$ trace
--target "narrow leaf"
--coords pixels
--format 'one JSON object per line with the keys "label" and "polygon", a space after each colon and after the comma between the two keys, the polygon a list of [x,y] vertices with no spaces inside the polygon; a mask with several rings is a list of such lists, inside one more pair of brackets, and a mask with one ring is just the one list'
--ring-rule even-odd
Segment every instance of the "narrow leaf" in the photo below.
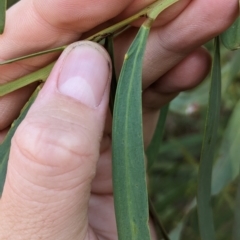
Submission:
{"label": "narrow leaf", "polygon": [[240,17],[238,17],[233,24],[232,24],[230,28],[225,31],[225,32],[221,34],[221,40],[223,44],[226,48],[231,50],[235,50],[240,48]]}
{"label": "narrow leaf", "polygon": [[211,82],[206,122],[202,149],[200,163],[198,181],[198,189],[197,202],[199,225],[200,233],[202,240],[215,240],[215,235],[213,218],[211,204],[211,192],[212,170],[214,155],[215,148],[217,140],[217,136],[219,121],[220,112],[221,92],[221,75],[220,54],[219,37],[216,37],[214,44],[214,56],[213,61]]}
{"label": "narrow leaf", "polygon": [[45,82],[50,73],[55,63],[55,61],[47,66],[35,72],[29,74],[14,81],[12,81],[8,83],[0,85],[0,97],[5,95],[16,90],[26,86],[34,82],[42,81]]}
{"label": "narrow leaf", "polygon": [[149,30],[147,26],[142,26],[139,31],[136,37],[125,56],[123,67],[120,76],[117,89],[115,103],[113,119],[113,181],[115,209],[116,215],[119,240],[133,239],[150,240],[150,236],[148,224],[149,215],[145,165],[144,147],[143,143],[142,122],[142,101],[141,97],[142,93],[142,62]]}
{"label": "narrow leaf", "polygon": [[150,169],[157,157],[159,152],[160,146],[162,142],[164,131],[165,125],[169,107],[169,104],[168,104],[162,108],[160,114],[156,128],[156,129],[151,142],[146,152],[148,163],[148,170],[150,170]]}
{"label": "narrow leaf", "polygon": [[7,0],[7,8],[9,8],[13,5],[19,1],[20,0]]}
{"label": "narrow leaf", "polygon": [[2,34],[4,30],[5,25],[6,11],[7,0],[0,0],[0,34]]}
{"label": "narrow leaf", "polygon": [[240,238],[240,176],[239,174],[238,183],[237,194],[236,201],[235,212],[235,216],[233,228],[233,238],[231,239],[235,240],[239,240]]}
{"label": "narrow leaf", "polygon": [[213,169],[212,184],[212,195],[219,194],[221,190],[233,181],[238,176],[240,167],[240,147],[239,149],[240,143],[240,130],[239,126],[240,112],[240,99],[234,109],[229,120],[223,136],[220,148],[218,152],[218,158],[215,164]]}
{"label": "narrow leaf", "polygon": [[7,169],[8,162],[12,138],[17,128],[22,121],[25,117],[29,109],[33,103],[36,98],[40,88],[38,87],[32,95],[28,102],[27,102],[22,110],[20,115],[13,123],[4,141],[0,146],[0,196],[1,196],[3,189],[5,181]]}
{"label": "narrow leaf", "polygon": [[114,57],[114,51],[113,40],[113,36],[108,36],[105,41],[105,47],[109,54],[112,62],[112,77],[111,81],[110,98],[109,103],[111,112],[113,113],[115,97],[116,93],[117,85],[117,80],[115,68]]}
{"label": "narrow leaf", "polygon": [[[118,240],[133,239],[150,240],[150,235],[148,223],[149,219],[148,199],[146,177],[145,159],[144,150],[142,126],[142,63],[147,40],[152,22],[158,16],[154,10],[153,16],[147,19],[143,24],[125,56],[123,65],[119,80],[116,94],[113,118],[113,178],[114,200],[116,217],[118,232]],[[170,5],[164,4],[156,8],[158,14]],[[175,2],[178,0],[167,0],[164,2]],[[149,15],[152,13],[150,9]]]}

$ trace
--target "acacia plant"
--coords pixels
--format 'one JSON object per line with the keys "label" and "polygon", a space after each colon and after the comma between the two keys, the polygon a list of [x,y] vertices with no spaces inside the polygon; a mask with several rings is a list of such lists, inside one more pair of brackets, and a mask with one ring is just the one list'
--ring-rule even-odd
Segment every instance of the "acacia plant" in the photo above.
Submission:
{"label": "acacia plant", "polygon": [[[170,239],[157,217],[153,206],[151,202],[148,198],[147,185],[147,168],[150,169],[157,157],[162,140],[166,117],[168,112],[168,105],[162,108],[154,136],[147,150],[144,151],[142,121],[142,64],[147,38],[153,22],[162,11],[179,1],[180,0],[158,0],[136,14],[122,21],[87,38],[86,40],[97,42],[105,46],[113,60],[114,55],[112,42],[114,37],[127,29],[132,22],[140,18],[144,17],[145,19],[130,47],[126,53],[120,75],[117,80],[113,70],[110,102],[110,106],[113,116],[113,128],[112,132],[113,146],[113,180],[115,209],[119,240],[124,240],[128,239],[137,240],[150,240],[150,235],[148,223],[149,219],[149,210],[155,221],[156,226],[160,231],[162,236],[158,239]],[[214,51],[207,113],[199,169],[197,199],[197,205],[200,235],[203,240],[215,240],[215,234],[213,216],[210,202],[211,200],[211,187],[213,162],[218,133],[218,125],[220,113],[221,91],[220,37],[225,47],[232,50],[238,49],[240,45],[240,33],[236,30],[240,29],[240,21],[238,18],[232,27],[220,36],[214,38]],[[0,192],[2,192],[6,174],[11,139],[16,129],[21,122],[23,120],[54,65],[54,62],[37,71],[8,83],[0,85],[0,97],[34,82],[40,83],[22,110],[20,116],[13,123],[4,141],[0,146]],[[5,61],[0,63],[0,65],[8,64],[28,58],[59,51],[63,51],[67,46],[60,47]],[[4,32],[5,14],[7,4],[7,0],[0,0],[0,31]],[[235,231],[236,234],[235,239],[240,239],[239,231]],[[236,226],[240,226],[240,219],[236,218]],[[145,155],[148,159],[148,163],[146,168]],[[17,1],[9,1],[12,3]]]}

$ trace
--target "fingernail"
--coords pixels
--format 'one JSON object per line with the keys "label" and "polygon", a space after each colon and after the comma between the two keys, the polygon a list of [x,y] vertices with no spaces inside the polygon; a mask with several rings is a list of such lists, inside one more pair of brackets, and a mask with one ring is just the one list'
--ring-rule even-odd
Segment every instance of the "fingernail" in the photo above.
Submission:
{"label": "fingernail", "polygon": [[58,88],[61,93],[77,100],[90,107],[96,107],[100,104],[104,94],[109,78],[110,70],[109,66],[110,66],[108,57],[106,53],[101,49],[95,48],[93,44],[84,42],[86,43],[79,43],[72,48],[66,55],[63,60],[59,76],[58,83]]}

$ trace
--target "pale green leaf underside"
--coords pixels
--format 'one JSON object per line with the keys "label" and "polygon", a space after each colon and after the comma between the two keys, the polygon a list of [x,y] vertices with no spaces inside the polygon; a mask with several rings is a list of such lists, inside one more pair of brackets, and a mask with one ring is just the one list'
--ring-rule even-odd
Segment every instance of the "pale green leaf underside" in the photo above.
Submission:
{"label": "pale green leaf underside", "polygon": [[231,25],[229,29],[228,29],[223,33],[219,36],[221,36],[221,40],[225,47],[230,50],[235,50],[240,48],[240,17],[238,17],[235,22]]}
{"label": "pale green leaf underside", "polygon": [[148,198],[146,182],[145,162],[142,129],[142,102],[141,98],[142,78],[142,63],[146,42],[149,32],[149,28],[142,27],[126,54],[117,89],[115,101],[113,121],[113,172],[114,198],[117,223],[119,240],[132,239],[150,240],[150,236],[148,224],[149,213],[148,206]]}
{"label": "pale green leaf underside", "polygon": [[[143,24],[125,56],[117,88],[114,107],[113,122],[113,179],[114,199],[115,209],[119,240],[124,240],[128,239],[135,240],[150,240],[149,221],[148,196],[147,190],[146,173],[144,148],[142,127],[142,63],[148,35],[150,30],[152,19],[148,19]],[[177,0],[170,0],[164,2],[169,3],[160,7],[156,5],[158,14]],[[150,15],[153,9],[146,13]],[[155,11],[154,19],[157,15]]]}

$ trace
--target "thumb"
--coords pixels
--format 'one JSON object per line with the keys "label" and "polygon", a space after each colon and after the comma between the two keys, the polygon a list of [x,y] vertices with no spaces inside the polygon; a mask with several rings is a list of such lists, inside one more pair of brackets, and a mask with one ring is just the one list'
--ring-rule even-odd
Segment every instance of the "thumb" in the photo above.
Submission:
{"label": "thumb", "polygon": [[91,182],[95,174],[97,161],[99,156],[100,143],[103,133],[105,118],[108,105],[108,101],[111,66],[108,55],[102,47],[94,43],[88,42],[78,42],[67,48],[57,62],[47,81],[25,119],[19,127],[12,141],[7,177],[0,205],[0,239],[84,239],[88,233],[88,221],[87,210],[91,187]]}

